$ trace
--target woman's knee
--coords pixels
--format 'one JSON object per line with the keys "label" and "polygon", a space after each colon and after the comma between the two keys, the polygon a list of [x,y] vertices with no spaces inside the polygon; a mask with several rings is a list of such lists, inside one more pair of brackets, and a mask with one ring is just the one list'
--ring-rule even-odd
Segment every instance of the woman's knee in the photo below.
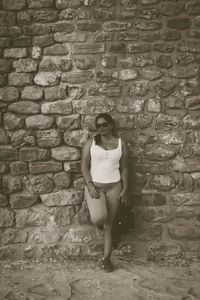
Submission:
{"label": "woman's knee", "polygon": [[105,224],[107,221],[108,215],[106,214],[102,215],[96,216],[91,216],[91,220],[94,225],[98,225]]}

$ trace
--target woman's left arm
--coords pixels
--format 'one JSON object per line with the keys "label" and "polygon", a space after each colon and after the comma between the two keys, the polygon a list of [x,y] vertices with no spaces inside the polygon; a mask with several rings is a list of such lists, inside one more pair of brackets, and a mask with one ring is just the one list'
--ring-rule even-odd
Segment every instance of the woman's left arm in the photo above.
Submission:
{"label": "woman's left arm", "polygon": [[128,173],[127,160],[128,156],[127,153],[127,149],[126,145],[124,141],[122,141],[122,156],[120,160],[120,169],[122,185],[122,190],[120,194],[121,202],[124,204],[126,204],[128,200]]}

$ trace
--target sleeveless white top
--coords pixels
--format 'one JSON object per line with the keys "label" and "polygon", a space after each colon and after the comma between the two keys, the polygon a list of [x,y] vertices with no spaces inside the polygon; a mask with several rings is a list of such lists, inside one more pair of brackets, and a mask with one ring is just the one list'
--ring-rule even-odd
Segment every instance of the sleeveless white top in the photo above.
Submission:
{"label": "sleeveless white top", "polygon": [[116,182],[120,181],[121,177],[119,169],[119,165],[120,159],[122,155],[122,147],[121,138],[119,138],[118,141],[118,147],[114,149],[110,150],[106,150],[101,147],[98,145],[96,145],[94,140],[93,138],[92,144],[90,149],[91,161],[91,167],[90,171],[91,173],[92,179],[94,182],[105,183],[109,183]]}

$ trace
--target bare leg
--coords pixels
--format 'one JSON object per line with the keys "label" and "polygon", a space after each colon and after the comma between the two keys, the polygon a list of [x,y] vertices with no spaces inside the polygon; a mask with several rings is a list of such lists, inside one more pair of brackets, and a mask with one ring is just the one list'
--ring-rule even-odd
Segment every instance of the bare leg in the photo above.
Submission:
{"label": "bare leg", "polygon": [[104,258],[110,258],[112,251],[112,228],[114,221],[120,202],[119,201],[119,196],[121,189],[121,185],[122,184],[118,183],[111,190],[106,193],[107,203],[108,215],[108,219],[105,225],[104,226]]}

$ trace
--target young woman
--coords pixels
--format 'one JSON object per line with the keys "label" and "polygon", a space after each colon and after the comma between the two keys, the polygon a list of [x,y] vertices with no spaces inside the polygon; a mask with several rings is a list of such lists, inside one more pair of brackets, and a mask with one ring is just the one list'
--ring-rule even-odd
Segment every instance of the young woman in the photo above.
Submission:
{"label": "young woman", "polygon": [[119,138],[114,135],[114,122],[111,116],[107,114],[99,114],[96,118],[95,124],[96,126],[97,134],[94,138],[90,138],[83,147],[82,156],[82,162],[81,167],[83,176],[86,182],[85,193],[91,219],[92,222],[99,227],[102,226],[104,230],[104,256],[102,261],[104,270],[107,272],[113,271],[113,266],[110,259],[112,251],[112,228],[114,221],[120,202],[124,204],[127,200],[128,179],[127,170],[127,151],[125,143]]}

